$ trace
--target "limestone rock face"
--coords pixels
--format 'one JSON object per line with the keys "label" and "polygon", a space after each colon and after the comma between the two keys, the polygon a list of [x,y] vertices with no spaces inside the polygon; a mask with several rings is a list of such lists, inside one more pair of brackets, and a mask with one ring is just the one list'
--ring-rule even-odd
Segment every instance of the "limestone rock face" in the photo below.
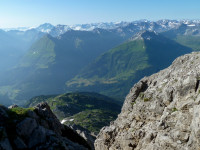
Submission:
{"label": "limestone rock face", "polygon": [[0,105],[0,149],[6,150],[10,150],[15,149],[15,150],[22,149],[31,149],[44,150],[42,149],[51,150],[55,149],[78,150],[83,150],[92,149],[86,140],[79,135],[76,131],[64,125],[62,125],[50,109],[47,103],[41,103],[33,108],[29,109],[25,109],[18,107],[9,107],[9,109],[5,107]]}
{"label": "limestone rock face", "polygon": [[73,125],[69,127],[76,131],[79,135],[85,139],[90,146],[92,150],[94,150],[94,142],[96,138],[96,136],[91,134],[90,131],[78,125],[74,125],[76,124]]}
{"label": "limestone rock face", "polygon": [[200,53],[194,52],[177,58],[168,68],[157,73],[149,77],[142,78],[137,84],[135,84],[127,96],[121,111],[117,118],[110,126],[102,128],[95,142],[95,149],[98,150],[133,150],[131,149],[140,150],[196,150],[200,149],[200,86],[199,88],[200,80]]}

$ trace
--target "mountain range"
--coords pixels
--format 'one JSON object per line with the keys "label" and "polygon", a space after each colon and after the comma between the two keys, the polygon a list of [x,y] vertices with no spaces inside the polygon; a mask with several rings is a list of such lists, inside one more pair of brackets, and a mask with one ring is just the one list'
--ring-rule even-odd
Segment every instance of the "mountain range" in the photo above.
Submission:
{"label": "mountain range", "polygon": [[82,25],[79,29],[77,24],[69,29],[64,25],[53,26],[47,23],[36,28],[32,28],[25,31],[13,30],[0,31],[0,35],[2,42],[1,50],[0,52],[2,56],[0,70],[0,102],[6,104],[16,103],[21,104],[34,96],[45,94],[45,95],[79,91],[98,92],[119,100],[123,101],[124,97],[128,92],[130,87],[140,79],[145,76],[158,71],[166,67],[177,57],[183,54],[199,50],[199,39],[200,21],[196,20],[161,20],[157,21],[139,20],[141,21],[113,23],[101,23]]}
{"label": "mountain range", "polygon": [[60,24],[55,26],[49,23],[45,23],[36,27],[29,27],[9,28],[5,28],[1,30],[7,31],[16,30],[21,31],[25,31],[34,29],[41,32],[50,34],[50,35],[55,37],[65,33],[66,32],[70,30],[85,31],[91,31],[98,28],[101,29],[110,30],[115,29],[119,30],[119,31],[124,29],[125,28],[130,28],[131,25],[133,27],[131,28],[136,28],[140,30],[149,30],[153,31],[162,32],[165,30],[168,30],[179,27],[180,25],[185,24],[190,27],[199,26],[200,22],[200,20],[172,20],[165,19],[156,21],[142,20],[138,20],[130,22],[122,22],[124,21],[118,22],[106,22],[96,23],[84,24],[66,25],[62,25]]}
{"label": "mountain range", "polygon": [[174,41],[167,38],[160,34],[157,34],[153,32],[145,31],[137,34],[124,43],[104,53],[96,59],[90,64],[86,67],[76,76],[70,80],[66,84],[66,90],[93,91],[101,93],[107,95],[111,95],[115,98],[122,99],[127,95],[128,91],[132,86],[136,82],[143,77],[149,75],[158,71],[170,65],[175,58],[181,55],[191,52],[191,48],[186,47],[179,44]]}
{"label": "mountain range", "polygon": [[18,62],[25,52],[33,43],[41,38],[41,37],[45,34],[36,30],[32,29],[33,30],[28,30],[24,32],[22,31],[15,30],[7,31],[0,30],[0,69],[0,73],[3,71],[7,70],[7,69],[12,67]]}
{"label": "mountain range", "polygon": [[86,31],[69,31],[64,34],[59,38],[55,38],[49,35],[45,35],[33,44],[20,60],[13,68],[8,71],[1,74],[1,79],[0,83],[2,91],[5,93],[9,93],[9,97],[12,99],[20,100],[20,101],[29,99],[34,96],[44,94],[56,94],[63,93],[64,91],[65,82],[76,75],[82,68],[102,53],[113,47],[119,43],[121,43],[126,40],[126,37],[121,35],[114,32],[108,31],[101,29],[99,29],[92,32]]}
{"label": "mountain range", "polygon": [[[47,23],[34,28],[11,30],[0,30],[0,148],[21,149],[41,149],[50,148],[67,149],[74,148],[93,149],[94,136],[85,133],[92,133],[96,134],[100,131],[95,144],[96,149],[188,149],[199,148],[198,134],[199,130],[199,85],[200,81],[199,66],[200,53],[195,51],[200,51],[200,20],[163,20],[155,21],[141,20],[132,22],[86,24],[73,26],[61,25],[54,26]],[[28,108],[22,108],[14,104],[8,108],[1,105],[10,105],[14,103]],[[124,100],[124,106],[120,108]],[[121,108],[121,113],[117,116]],[[88,142],[90,136],[92,140]]]}

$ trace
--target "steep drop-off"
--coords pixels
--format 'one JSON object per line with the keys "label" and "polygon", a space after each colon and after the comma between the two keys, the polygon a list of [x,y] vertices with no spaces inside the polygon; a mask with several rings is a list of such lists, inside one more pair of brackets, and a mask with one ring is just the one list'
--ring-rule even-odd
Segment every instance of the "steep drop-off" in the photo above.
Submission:
{"label": "steep drop-off", "polygon": [[173,62],[171,66],[149,77],[145,77],[133,86],[126,98],[121,112],[116,121],[115,121],[108,127],[104,127],[100,132],[95,143],[96,150],[112,150],[116,149],[121,150],[147,150],[151,149],[158,150],[162,149],[163,150],[196,150],[200,149],[200,142],[199,138],[200,128],[200,86],[199,88],[200,80],[200,53],[196,52],[179,57]]}
{"label": "steep drop-off", "polygon": [[117,118],[117,114],[120,112],[121,106],[121,102],[120,104],[116,101],[115,100],[103,95],[95,93],[77,92],[73,92],[75,93],[68,93],[59,95],[41,96],[37,96],[33,98],[27,103],[26,107],[32,107],[43,101],[47,102],[50,107],[55,114],[62,123],[68,125],[78,125],[96,134],[98,133],[103,126],[109,125],[109,123]]}
{"label": "steep drop-off", "polygon": [[93,149],[80,135],[70,128],[61,124],[54,114],[52,112],[47,104],[48,103],[41,103],[36,106],[31,108],[22,108],[15,106],[10,107],[9,109],[1,105],[0,108],[0,150],[11,150],[32,149],[42,150],[46,149],[51,150],[49,149],[70,150],[82,150]]}

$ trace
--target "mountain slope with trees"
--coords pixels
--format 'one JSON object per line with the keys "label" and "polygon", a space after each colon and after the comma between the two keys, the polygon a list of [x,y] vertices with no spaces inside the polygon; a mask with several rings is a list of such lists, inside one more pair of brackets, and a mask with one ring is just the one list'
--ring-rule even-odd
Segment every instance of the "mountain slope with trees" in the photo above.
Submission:
{"label": "mountain slope with trees", "polygon": [[99,57],[92,63],[86,67],[74,78],[66,83],[66,89],[68,90],[89,91],[98,92],[118,99],[123,100],[125,96],[128,92],[131,86],[144,76],[149,75],[158,71],[170,65],[175,58],[186,53],[191,52],[191,49],[187,47],[181,45],[159,34],[152,32],[146,31],[138,34],[132,37],[129,41],[122,44],[110,50]]}

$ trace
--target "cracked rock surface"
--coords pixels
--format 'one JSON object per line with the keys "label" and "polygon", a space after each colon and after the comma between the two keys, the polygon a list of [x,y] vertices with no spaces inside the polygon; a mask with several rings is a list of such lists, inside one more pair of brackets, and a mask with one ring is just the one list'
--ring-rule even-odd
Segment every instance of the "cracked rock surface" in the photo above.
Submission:
{"label": "cracked rock surface", "polygon": [[109,126],[102,128],[95,142],[95,150],[133,150],[131,149],[139,150],[199,150],[200,148],[200,71],[200,53],[196,52],[179,57],[167,68],[149,77],[145,77],[133,86],[126,98],[120,114],[119,114],[117,119],[113,122]]}
{"label": "cracked rock surface", "polygon": [[53,113],[47,103],[43,102],[32,108],[27,109],[21,108],[17,106],[13,106],[9,107],[9,109],[1,105],[0,106],[0,150],[20,150],[24,149],[25,150],[29,149],[34,150],[74,150],[85,150],[92,149],[85,139],[79,135],[76,131],[64,125],[62,125]]}

